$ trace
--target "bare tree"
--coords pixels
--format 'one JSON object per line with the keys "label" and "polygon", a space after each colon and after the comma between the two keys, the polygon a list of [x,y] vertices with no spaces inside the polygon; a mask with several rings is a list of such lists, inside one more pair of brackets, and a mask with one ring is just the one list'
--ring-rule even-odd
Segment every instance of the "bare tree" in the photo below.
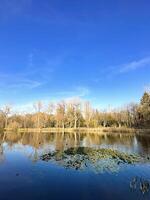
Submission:
{"label": "bare tree", "polygon": [[74,99],[72,103],[73,105],[74,120],[74,127],[76,130],[77,126],[77,121],[78,123],[81,116],[81,103],[80,99]]}
{"label": "bare tree", "polygon": [[36,127],[39,128],[40,128],[40,117],[43,106],[43,103],[41,101],[37,101],[39,102],[36,102],[33,106],[36,112],[37,120],[37,122],[36,125],[37,123]]}
{"label": "bare tree", "polygon": [[93,110],[91,106],[90,101],[89,103],[88,101],[84,103],[84,115],[85,123],[87,127],[88,128],[89,128],[92,116],[93,112]]}
{"label": "bare tree", "polygon": [[56,112],[56,115],[57,127],[62,126],[60,127],[65,128],[65,119],[66,115],[65,117],[66,112],[65,114],[66,110],[66,105],[64,101],[63,101],[57,104]]}
{"label": "bare tree", "polygon": [[12,106],[10,105],[5,105],[2,110],[5,121],[5,125],[4,125],[6,129],[8,125],[8,118],[11,112],[11,110]]}
{"label": "bare tree", "polygon": [[120,126],[129,127],[150,127],[150,92],[145,92],[139,104],[131,103],[125,106],[120,109],[109,109],[107,112],[105,111],[94,110],[91,105],[88,101],[82,104],[80,99],[75,98],[67,102],[61,101],[56,105],[51,103],[44,107],[41,101],[36,102],[33,106],[35,110],[35,113],[30,113],[24,112],[20,114],[14,113],[14,115],[11,111],[11,106],[7,105],[0,109],[0,128],[17,127],[31,128],[38,127],[38,128],[43,127],[55,127],[55,126],[64,128],[67,127],[73,128],[82,127],[97,127],[101,126],[108,127],[106,126],[113,127],[122,127]]}
{"label": "bare tree", "polygon": [[47,107],[47,112],[49,115],[53,114],[55,107],[54,103],[52,103],[50,102]]}

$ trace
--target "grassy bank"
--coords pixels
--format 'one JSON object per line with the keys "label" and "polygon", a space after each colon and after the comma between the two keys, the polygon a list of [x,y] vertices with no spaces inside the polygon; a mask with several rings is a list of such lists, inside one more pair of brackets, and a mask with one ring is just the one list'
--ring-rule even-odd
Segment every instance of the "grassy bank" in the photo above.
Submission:
{"label": "grassy bank", "polygon": [[[141,129],[129,128],[123,127],[119,128],[107,127],[104,128],[102,127],[98,128],[75,128],[77,129],[73,128],[20,128],[15,131],[20,132],[44,132],[42,133],[49,132],[80,132],[99,133],[128,133],[134,134],[137,133],[149,133],[150,135],[150,129]],[[13,129],[5,129],[5,131],[13,131]]]}

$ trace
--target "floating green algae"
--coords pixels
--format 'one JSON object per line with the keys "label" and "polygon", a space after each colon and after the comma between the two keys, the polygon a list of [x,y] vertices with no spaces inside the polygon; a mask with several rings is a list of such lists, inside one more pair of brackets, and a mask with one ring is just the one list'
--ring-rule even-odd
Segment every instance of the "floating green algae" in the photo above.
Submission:
{"label": "floating green algae", "polygon": [[94,171],[98,173],[100,172],[109,171],[113,172],[118,171],[120,167],[124,164],[131,164],[143,162],[146,160],[142,157],[138,155],[133,154],[129,154],[115,150],[111,149],[107,149],[103,148],[99,149],[95,149],[86,147],[79,147],[77,148],[70,148],[66,150],[62,151],[55,151],[55,152],[42,155],[41,158],[44,161],[49,161],[49,160],[57,162],[60,165],[68,169],[84,170],[88,169]]}

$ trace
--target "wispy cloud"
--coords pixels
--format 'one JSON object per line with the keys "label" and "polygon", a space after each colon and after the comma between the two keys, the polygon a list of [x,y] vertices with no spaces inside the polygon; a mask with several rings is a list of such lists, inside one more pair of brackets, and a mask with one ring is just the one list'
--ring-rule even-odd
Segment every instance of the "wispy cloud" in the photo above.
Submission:
{"label": "wispy cloud", "polygon": [[64,64],[65,60],[69,55],[69,53],[67,52],[59,52],[58,54],[54,54],[54,55],[47,52],[42,51],[38,49],[33,49],[27,56],[27,63],[26,67],[22,70],[24,74],[28,75],[26,76],[30,76],[34,75],[36,78],[37,76],[46,81],[49,81],[52,77],[52,73],[55,73],[58,69],[59,68]]}
{"label": "wispy cloud", "polygon": [[114,66],[106,67],[105,66],[105,70],[103,74],[103,77],[108,78],[112,78],[119,75],[129,73],[133,71],[139,70],[143,68],[147,68],[149,67],[150,69],[150,56],[147,57],[146,57],[139,59],[130,61],[130,62]]}
{"label": "wispy cloud", "polygon": [[23,88],[28,89],[33,89],[38,87],[42,85],[42,82],[31,80],[25,79],[27,80],[22,80],[18,82],[20,83],[14,83],[9,86],[9,88],[15,89],[19,89]]}
{"label": "wispy cloud", "polygon": [[72,90],[64,91],[60,91],[55,93],[54,96],[59,96],[63,98],[67,98],[78,97],[87,97],[85,96],[89,95],[90,91],[89,88],[81,86],[78,86],[71,89]]}
{"label": "wispy cloud", "polygon": [[33,89],[38,87],[42,85],[43,83],[39,81],[31,79],[26,78],[24,77],[20,74],[14,74],[16,75],[12,74],[4,73],[2,74],[1,72],[0,79],[0,89],[3,90],[11,89],[15,90],[22,89]]}
{"label": "wispy cloud", "polygon": [[135,70],[140,69],[138,68],[150,67],[150,57],[147,57],[137,60],[132,61],[126,64],[121,65],[120,70],[119,68],[119,73],[125,73]]}
{"label": "wispy cloud", "polygon": [[150,56],[149,56],[138,59],[132,60],[129,62],[118,65],[106,66],[104,66],[99,69],[102,69],[95,77],[91,79],[92,82],[96,84],[105,81],[107,79],[111,79],[117,76],[127,74],[131,72],[133,72],[142,69],[149,68],[150,70]]}
{"label": "wispy cloud", "polygon": [[47,106],[49,102],[52,102],[57,104],[57,102],[62,101],[62,100],[66,102],[79,101],[84,101],[86,98],[90,93],[90,89],[87,87],[80,86],[76,87],[73,87],[72,89],[64,91],[60,91],[48,94],[44,94],[41,98],[34,98],[30,101],[25,103],[17,104],[16,103],[13,107],[15,111],[20,112],[25,112],[27,111],[34,112],[34,110],[33,106],[34,102],[39,101],[39,100],[43,102],[44,107],[44,109],[46,104]]}
{"label": "wispy cloud", "polygon": [[[54,74],[62,64],[64,60],[68,54],[64,53],[53,56],[53,57],[48,54],[37,49],[32,49],[26,57],[26,63],[17,70],[8,72],[8,70],[5,70],[5,67],[1,68],[0,73],[0,91],[2,94],[6,92],[10,91],[14,93],[17,93],[23,90],[26,90],[27,92],[31,92],[28,90],[32,90],[36,88],[43,87],[43,85],[49,84],[52,80],[54,76]],[[73,94],[77,94],[78,92],[77,91],[72,93]],[[79,93],[81,94],[81,87]],[[83,94],[83,89],[82,92]]]}

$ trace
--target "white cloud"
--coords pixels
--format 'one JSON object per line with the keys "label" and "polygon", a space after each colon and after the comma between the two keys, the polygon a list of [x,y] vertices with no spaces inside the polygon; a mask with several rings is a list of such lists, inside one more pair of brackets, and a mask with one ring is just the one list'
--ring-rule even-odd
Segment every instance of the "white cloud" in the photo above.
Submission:
{"label": "white cloud", "polygon": [[87,96],[90,92],[89,88],[81,86],[77,86],[77,87],[70,89],[72,90],[64,91],[60,91],[55,93],[54,96],[58,96],[66,98],[79,97],[83,97]]}
{"label": "white cloud", "polygon": [[26,103],[18,104],[14,105],[13,110],[19,112],[34,112],[33,104],[38,101],[40,100],[44,105],[48,105],[49,101],[50,102],[56,103],[63,100],[67,102],[76,101],[84,101],[87,96],[90,92],[90,91],[87,87],[79,86],[77,87],[76,87],[71,90],[65,91],[61,91],[41,96],[41,100],[40,98],[35,99],[35,98],[31,101]]}
{"label": "white cloud", "polygon": [[21,74],[13,74],[1,73],[0,76],[0,89],[2,90],[11,89],[15,90],[20,89],[33,89],[38,87],[42,85],[43,83],[43,82],[31,79],[25,77]]}
{"label": "white cloud", "polygon": [[22,88],[29,89],[33,89],[38,87],[42,85],[42,82],[31,80],[25,79],[27,80],[22,80],[15,83],[10,84],[8,87],[14,89],[22,89],[20,88],[24,89]]}
{"label": "white cloud", "polygon": [[150,56],[146,56],[148,57],[140,58],[142,59],[133,60],[127,63],[114,66],[105,67],[105,75],[104,73],[103,77],[108,78],[113,78],[115,76],[122,74],[128,73],[132,71],[138,70],[142,68],[147,68],[149,67],[150,69]]}
{"label": "white cloud", "polygon": [[137,60],[132,61],[126,64],[121,65],[119,72],[120,73],[126,73],[130,71],[136,70],[137,69],[146,67],[150,67],[150,57],[147,57]]}

